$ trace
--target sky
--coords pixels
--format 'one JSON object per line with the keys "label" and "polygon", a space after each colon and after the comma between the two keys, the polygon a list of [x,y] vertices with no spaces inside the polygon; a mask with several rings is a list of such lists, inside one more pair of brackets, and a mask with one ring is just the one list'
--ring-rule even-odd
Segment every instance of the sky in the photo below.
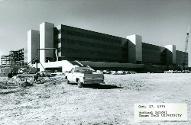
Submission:
{"label": "sky", "polygon": [[[16,50],[22,48],[27,48],[27,31],[31,29],[39,30],[39,24],[43,22],[48,22],[53,23],[56,25],[63,24],[109,34],[126,38],[125,37],[132,34],[138,34],[142,36],[143,42],[149,43],[162,46],[174,44],[178,50],[184,51],[186,34],[189,25],[191,25],[191,0],[0,0],[0,55],[4,54],[8,54],[9,50]],[[188,46],[189,56],[189,64],[191,67],[191,39]]]}

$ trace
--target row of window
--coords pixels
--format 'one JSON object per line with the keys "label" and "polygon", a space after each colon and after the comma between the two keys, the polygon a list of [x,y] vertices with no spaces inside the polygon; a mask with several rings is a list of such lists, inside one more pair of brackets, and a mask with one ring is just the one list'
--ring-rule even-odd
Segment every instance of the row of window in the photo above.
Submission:
{"label": "row of window", "polygon": [[85,49],[89,48],[93,50],[97,50],[112,51],[118,51],[121,49],[119,47],[107,46],[93,45],[89,44],[75,43],[77,42],[71,43],[73,42],[67,43],[67,41],[64,45],[65,49],[66,48],[69,46],[74,46],[80,48],[84,48]]}
{"label": "row of window", "polygon": [[64,36],[62,39],[63,40],[64,39],[75,40],[83,42],[88,42],[89,43],[90,42],[95,44],[108,45],[118,46],[122,44],[122,41],[119,42],[115,41],[109,41],[111,42],[107,41],[100,40],[89,38],[77,36],[65,35]]}
{"label": "row of window", "polygon": [[110,51],[106,51],[108,52],[101,50],[94,50],[87,48],[88,49],[79,48],[71,47],[67,47],[69,48],[64,48],[63,51],[64,54],[72,54],[72,53],[76,54],[80,54],[82,56],[87,55],[94,56],[92,55],[97,55],[106,57],[109,56],[113,56],[117,57],[121,55],[121,52],[119,52],[115,51],[117,52]]}
{"label": "row of window", "polygon": [[86,54],[86,55],[83,53],[68,53],[70,54],[66,54],[65,57],[68,58],[73,58],[79,60],[77,59],[82,59],[97,60],[121,60],[121,58],[114,56],[110,55],[109,57],[109,55],[105,56],[93,55],[92,54],[90,55]]}
{"label": "row of window", "polygon": [[69,44],[75,45],[79,45],[87,47],[101,48],[106,49],[120,49],[121,47],[121,45],[112,44],[100,43],[100,42],[82,39],[73,38],[69,37],[71,38],[67,38],[63,39],[63,45],[71,45]]}
{"label": "row of window", "polygon": [[113,48],[115,49],[111,48],[102,47],[98,46],[99,47],[93,46],[86,46],[79,44],[65,44],[62,46],[63,50],[68,49],[82,50],[89,51],[99,52],[100,51],[106,53],[117,53],[122,51],[122,49],[118,48]]}
{"label": "row of window", "polygon": [[68,27],[65,27],[65,25],[62,29],[62,33],[65,35],[69,35],[76,36],[84,37],[94,39],[105,41],[113,41],[120,42],[122,38],[113,36],[106,34],[104,34],[92,31],[85,30],[71,27],[72,28]]}

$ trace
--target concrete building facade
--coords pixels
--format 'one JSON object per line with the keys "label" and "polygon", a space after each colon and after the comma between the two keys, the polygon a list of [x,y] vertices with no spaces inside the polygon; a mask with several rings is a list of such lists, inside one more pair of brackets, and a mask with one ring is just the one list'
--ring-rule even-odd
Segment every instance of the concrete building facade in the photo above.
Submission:
{"label": "concrete building facade", "polygon": [[[126,38],[119,37],[93,31],[82,29],[64,25],[60,25],[56,27],[51,23],[43,22],[45,23],[40,24],[40,37],[39,44],[35,44],[38,50],[37,45],[40,45],[40,51],[38,51],[40,58],[40,62],[47,68],[54,68],[58,67],[64,69],[65,65],[69,66],[73,61],[77,60],[84,64],[89,65],[96,69],[110,68],[126,69],[131,68],[140,68],[147,64],[152,65],[166,66],[171,65],[183,65],[180,63],[185,62],[185,58],[188,58],[187,53],[176,50],[176,45],[159,46],[146,43],[142,43],[142,36],[138,35],[134,35],[126,36]],[[32,57],[28,60],[34,58],[35,53],[31,53],[31,49],[35,49],[29,44],[34,42],[37,37],[28,35],[28,37],[36,37],[34,38],[29,38],[28,47],[30,53],[29,53],[28,57]],[[188,65],[188,59],[186,59],[186,65]]]}
{"label": "concrete building facade", "polygon": [[167,49],[168,57],[167,55],[168,58],[166,59],[170,59],[168,61],[168,64],[176,64],[176,46],[174,45],[166,45],[165,48]]}
{"label": "concrete building facade", "polygon": [[40,47],[40,32],[36,30],[29,30],[27,33],[27,50],[28,50],[27,54],[27,58],[28,62],[30,62],[34,63],[35,58],[36,59],[40,59],[40,55],[39,51]]}
{"label": "concrete building facade", "polygon": [[[127,47],[130,49],[131,48],[135,49],[133,50],[134,52],[133,56],[134,55],[135,55],[134,60],[134,62],[138,63],[142,63],[142,37],[140,35],[134,34],[136,35],[132,35],[125,37],[134,45]],[[131,55],[130,54],[133,54],[131,52],[133,51],[129,51],[129,55],[130,57]]]}
{"label": "concrete building facade", "polygon": [[58,39],[58,51],[60,56],[63,61],[63,59],[70,60],[90,61],[98,61],[117,62],[128,62],[128,41],[125,41],[125,44],[123,38],[117,37],[110,35],[86,30],[63,25],[60,25],[61,29],[58,29],[58,36],[60,36]]}
{"label": "concrete building facade", "polygon": [[54,61],[55,56],[55,52],[54,52],[55,50],[51,48],[54,48],[54,24],[45,22],[41,24],[40,25],[40,51],[39,49],[40,53],[40,60],[42,63],[50,61]]}

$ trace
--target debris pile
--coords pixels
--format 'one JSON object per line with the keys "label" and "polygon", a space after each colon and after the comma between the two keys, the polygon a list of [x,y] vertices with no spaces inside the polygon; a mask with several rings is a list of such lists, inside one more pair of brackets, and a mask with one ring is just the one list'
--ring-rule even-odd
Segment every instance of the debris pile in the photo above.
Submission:
{"label": "debris pile", "polygon": [[27,74],[23,75],[24,74],[20,75],[14,76],[11,78],[6,78],[2,80],[1,79],[0,86],[0,94],[6,94],[19,91],[19,90],[23,88],[30,87],[36,84],[44,84],[45,87],[52,85],[54,85],[59,84],[65,80],[64,77],[60,76],[48,77],[39,77],[36,79],[34,79],[34,74],[32,75]]}

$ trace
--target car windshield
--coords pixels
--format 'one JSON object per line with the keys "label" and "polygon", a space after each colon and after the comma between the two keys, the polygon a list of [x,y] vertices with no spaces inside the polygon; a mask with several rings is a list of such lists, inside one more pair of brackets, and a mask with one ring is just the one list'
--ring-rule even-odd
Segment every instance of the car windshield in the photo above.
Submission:
{"label": "car windshield", "polygon": [[81,68],[75,68],[74,72],[75,71],[76,72],[87,73],[88,74],[93,72],[91,69],[87,68],[83,68],[79,67]]}

